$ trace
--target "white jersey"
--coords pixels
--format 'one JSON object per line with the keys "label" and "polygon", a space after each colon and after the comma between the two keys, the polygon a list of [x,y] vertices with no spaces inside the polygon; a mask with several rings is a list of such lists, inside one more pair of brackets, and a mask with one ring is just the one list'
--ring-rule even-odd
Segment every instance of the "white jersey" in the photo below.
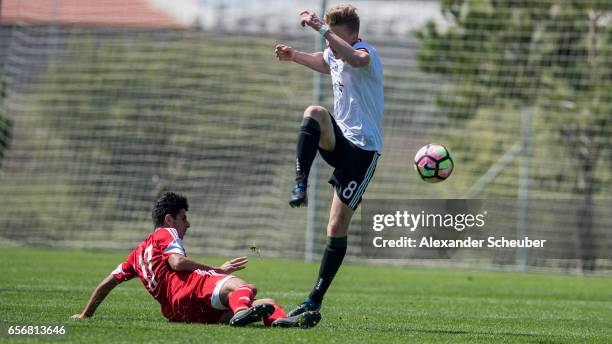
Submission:
{"label": "white jersey", "polygon": [[352,46],[357,50],[366,50],[370,56],[370,61],[368,65],[363,67],[353,67],[340,59],[336,59],[329,47],[324,50],[323,56],[330,69],[333,86],[334,100],[334,117],[344,136],[351,142],[362,149],[382,153],[382,120],[384,105],[383,81],[382,64],[377,52],[369,43],[360,40]]}

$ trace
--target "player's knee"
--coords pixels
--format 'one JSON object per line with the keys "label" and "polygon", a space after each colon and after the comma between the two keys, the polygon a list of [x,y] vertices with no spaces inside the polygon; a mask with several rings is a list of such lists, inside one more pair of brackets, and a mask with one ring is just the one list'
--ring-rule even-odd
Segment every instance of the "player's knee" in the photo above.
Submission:
{"label": "player's knee", "polygon": [[327,111],[324,107],[316,105],[312,105],[308,107],[307,107],[305,111],[304,112],[304,118],[309,117],[315,119],[317,122],[321,123],[321,122],[326,120],[328,116],[329,116]]}
{"label": "player's knee", "polygon": [[333,220],[328,223],[327,232],[329,236],[334,237],[342,236],[346,235],[347,231],[347,226],[346,226],[339,220]]}
{"label": "player's knee", "polygon": [[246,283],[240,286],[243,287],[247,287],[251,289],[253,293],[253,297],[257,294],[257,290],[256,286],[250,283]]}
{"label": "player's knee", "polygon": [[223,289],[225,289],[229,292],[232,292],[237,289],[241,287],[247,287],[253,290],[254,296],[257,292],[257,289],[255,285],[251,283],[249,283],[239,278],[233,278],[229,280],[224,284]]}

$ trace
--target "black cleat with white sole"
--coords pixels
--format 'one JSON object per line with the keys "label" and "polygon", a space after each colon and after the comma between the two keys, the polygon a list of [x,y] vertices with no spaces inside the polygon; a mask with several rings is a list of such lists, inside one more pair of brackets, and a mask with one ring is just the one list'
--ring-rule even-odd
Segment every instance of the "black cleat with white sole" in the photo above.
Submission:
{"label": "black cleat with white sole", "polygon": [[272,324],[273,327],[288,328],[302,328],[304,329],[311,328],[317,325],[321,319],[321,314],[317,311],[308,311],[298,315],[282,318],[275,320]]}
{"label": "black cleat with white sole", "polygon": [[238,327],[245,326],[251,323],[257,322],[269,317],[274,311],[274,306],[271,304],[258,304],[260,305],[253,306],[247,309],[241,310],[235,313],[229,322],[229,325]]}
{"label": "black cleat with white sole", "polygon": [[288,313],[289,318],[290,317],[298,315],[308,311],[319,311],[321,307],[321,305],[320,304],[316,304],[308,299],[306,301],[300,304]]}

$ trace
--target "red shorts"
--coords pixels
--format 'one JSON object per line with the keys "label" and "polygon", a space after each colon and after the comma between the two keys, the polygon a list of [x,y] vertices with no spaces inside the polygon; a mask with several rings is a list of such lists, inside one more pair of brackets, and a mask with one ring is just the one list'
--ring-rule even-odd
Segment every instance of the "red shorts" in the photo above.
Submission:
{"label": "red shorts", "polygon": [[213,271],[197,270],[188,275],[187,279],[182,286],[173,292],[171,309],[163,313],[171,313],[169,314],[164,314],[168,319],[172,321],[194,323],[207,323],[211,324],[218,323],[222,316],[228,311],[227,307],[222,305],[220,299],[220,289],[226,281],[235,276],[229,275],[219,274]]}

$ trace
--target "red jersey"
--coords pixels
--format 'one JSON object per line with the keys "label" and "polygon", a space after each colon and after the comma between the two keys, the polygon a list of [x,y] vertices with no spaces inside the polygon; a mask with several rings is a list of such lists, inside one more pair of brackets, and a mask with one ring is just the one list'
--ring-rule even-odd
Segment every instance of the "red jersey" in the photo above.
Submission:
{"label": "red jersey", "polygon": [[168,263],[169,256],[175,254],[186,255],[182,240],[174,228],[158,228],[155,232],[141,242],[125,261],[116,268],[112,273],[115,278],[122,281],[126,281],[138,276],[145,287],[149,292],[160,304],[163,315],[170,320],[193,322],[212,322],[223,312],[217,307],[211,306],[211,296],[217,281],[227,276],[210,271],[197,270],[193,272],[185,272],[172,270]]}

